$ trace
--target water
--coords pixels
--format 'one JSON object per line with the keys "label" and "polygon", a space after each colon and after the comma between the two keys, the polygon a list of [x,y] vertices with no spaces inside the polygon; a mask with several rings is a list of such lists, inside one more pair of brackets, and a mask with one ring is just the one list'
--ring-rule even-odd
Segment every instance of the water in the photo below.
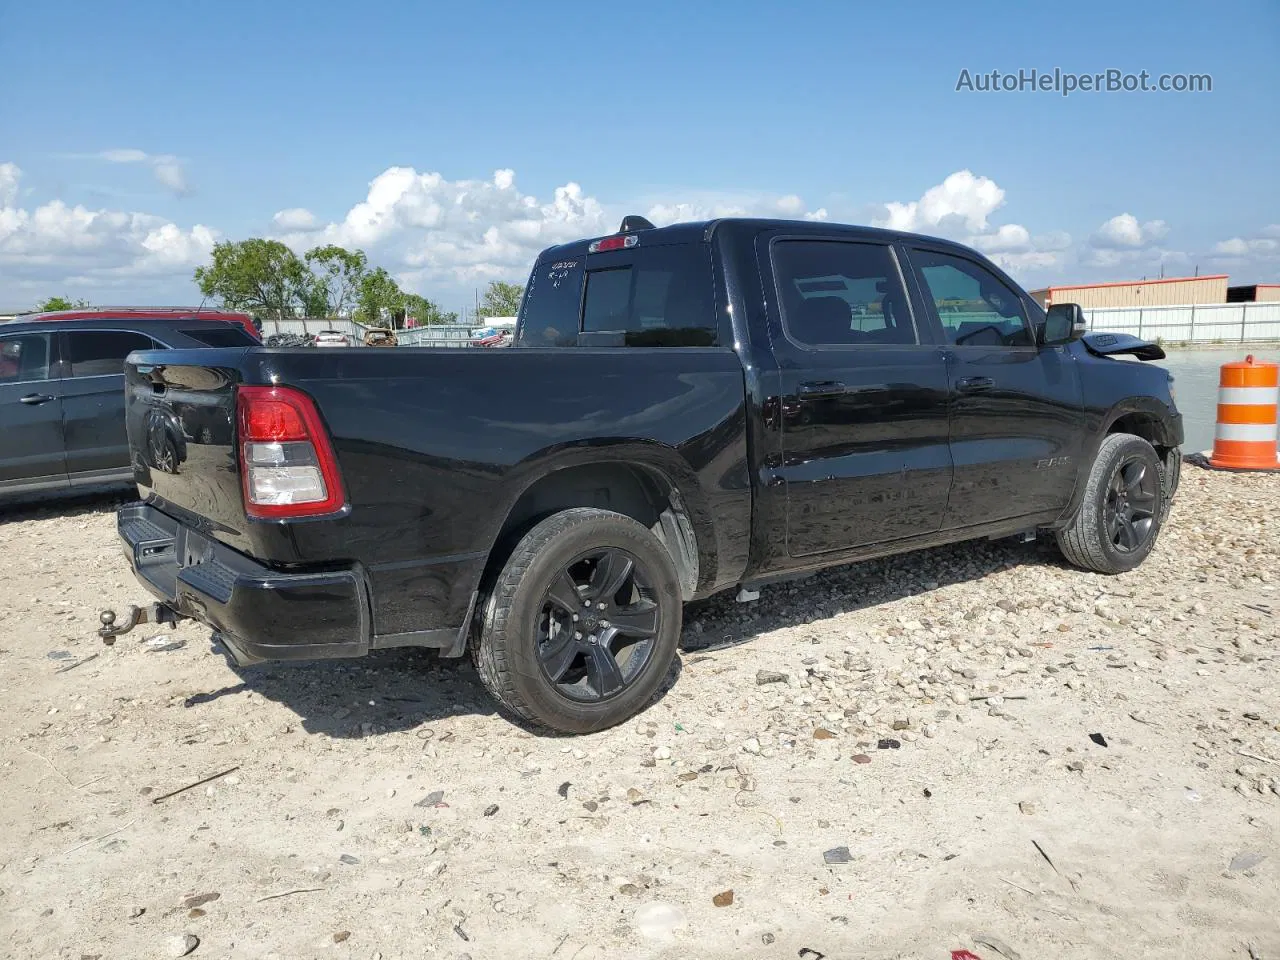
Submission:
{"label": "water", "polygon": [[1183,447],[1185,453],[1211,450],[1216,422],[1217,396],[1220,368],[1223,363],[1243,360],[1250,353],[1258,360],[1280,363],[1280,351],[1273,349],[1254,349],[1240,347],[1229,349],[1169,349],[1167,359],[1156,362],[1170,371],[1175,379],[1176,403],[1184,418],[1185,441]]}

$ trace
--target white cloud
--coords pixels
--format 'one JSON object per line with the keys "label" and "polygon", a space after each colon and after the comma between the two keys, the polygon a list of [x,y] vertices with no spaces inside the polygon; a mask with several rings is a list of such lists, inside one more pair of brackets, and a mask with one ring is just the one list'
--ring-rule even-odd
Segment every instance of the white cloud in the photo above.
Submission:
{"label": "white cloud", "polygon": [[967,243],[984,253],[1005,270],[1016,275],[1028,270],[1061,267],[1065,262],[1071,246],[1071,236],[1061,231],[1034,236],[1021,224],[1006,224],[989,233],[977,235],[966,238]]}
{"label": "white cloud", "polygon": [[788,216],[794,216],[803,212],[804,206],[803,200],[797,195],[793,194],[789,194],[779,198],[774,204],[779,212]]}
{"label": "white cloud", "polygon": [[17,165],[11,162],[0,163],[0,208],[7,208],[16,201],[21,172]]}
{"label": "white cloud", "polygon": [[1251,283],[1254,278],[1264,282],[1273,282],[1280,278],[1280,225],[1267,225],[1250,236],[1235,236],[1215,244],[1211,249],[1209,257],[1221,269],[1253,275],[1247,278]]}
{"label": "white cloud", "polygon": [[117,148],[100,152],[97,157],[108,162],[120,164],[141,164],[150,166],[157,182],[178,196],[186,196],[190,191],[182,163],[177,157],[167,154],[149,154],[142,150],[130,148]]}
{"label": "white cloud", "polygon": [[977,236],[970,239],[970,244],[980,250],[987,253],[1006,252],[1021,252],[1030,249],[1032,244],[1031,235],[1025,227],[1019,224],[1008,224],[1000,226],[994,233]]}
{"label": "white cloud", "polygon": [[1169,233],[1169,225],[1165,220],[1157,219],[1141,222],[1132,214],[1126,212],[1108,219],[1090,236],[1081,254],[1081,261],[1084,265],[1103,269],[1113,276],[1122,269],[1128,274],[1153,272],[1168,264],[1180,265],[1191,260],[1190,255],[1181,251],[1170,249],[1161,243]]}
{"label": "white cloud", "polygon": [[658,226],[681,222],[698,221],[727,217],[753,217],[816,220],[825,220],[829,216],[825,207],[806,212],[806,202],[797,194],[777,195],[747,192],[695,192],[678,201],[662,200],[650,206],[645,216]]}
{"label": "white cloud", "polygon": [[282,239],[299,250],[324,242],[365,249],[374,260],[418,285],[443,278],[458,283],[521,275],[538,252],[549,245],[609,231],[614,225],[599,202],[573,181],[556,188],[547,203],[519,191],[512,169],[497,169],[490,180],[449,180],[436,172],[421,172],[409,167],[391,167],[373,179],[365,198],[351,207],[344,219],[317,228],[302,216],[306,211],[282,211],[274,218]]}
{"label": "white cloud", "polygon": [[948,221],[962,222],[969,231],[986,230],[988,217],[1004,203],[1005,191],[987,177],[975,176],[968,168],[951,174],[942,183],[927,190],[918,201],[903,202],[890,202],[884,205],[884,215],[873,220],[875,226],[910,232],[923,232],[930,229],[948,225]]}
{"label": "white cloud", "polygon": [[1133,215],[1126,212],[1113,217],[1101,225],[1096,233],[1091,237],[1090,242],[1095,248],[1115,250],[1140,249],[1151,247],[1168,234],[1168,224],[1162,220],[1152,220],[1141,224]]}
{"label": "white cloud", "polygon": [[102,159],[114,163],[140,163],[148,160],[148,154],[138,149],[113,149],[103,151],[98,155]]}
{"label": "white cloud", "polygon": [[310,230],[318,224],[315,216],[310,210],[303,208],[287,208],[274,214],[272,221],[276,226],[283,230]]}
{"label": "white cloud", "polygon": [[[371,180],[366,191],[340,218],[328,223],[304,207],[281,208],[270,219],[272,233],[300,252],[326,242],[366,250],[372,263],[386,267],[404,286],[450,305],[490,279],[523,280],[534,257],[548,245],[612,233],[624,213],[643,211],[656,224],[731,216],[850,220],[940,235],[966,242],[1027,283],[1116,279],[1154,273],[1164,263],[1190,268],[1189,255],[1164,247],[1170,229],[1164,220],[1141,221],[1127,212],[1111,218],[1078,244],[1063,231],[1036,232],[1024,224],[992,222],[1007,200],[1005,191],[991,179],[961,169],[923,192],[917,200],[859,208],[833,197],[813,210],[796,191],[678,191],[605,203],[571,180],[540,196],[521,192],[515,171],[501,167],[485,178],[454,180],[410,167],[389,167]],[[191,295],[191,267],[206,261],[219,233],[208,225],[183,226],[152,214],[89,208],[60,201],[19,205],[21,171],[13,163],[0,163],[0,300],[10,303],[18,293],[44,296],[51,289],[105,297],[110,286],[130,290],[130,299],[156,288],[167,300]],[[1194,259],[1216,258],[1232,265],[1265,265],[1269,278],[1280,259],[1280,223],[1228,238]],[[121,148],[92,156],[102,161],[148,166],[175,189],[186,185],[176,158]],[[171,160],[177,170],[159,172]]]}
{"label": "white cloud", "polygon": [[1247,239],[1239,237],[1233,237],[1228,240],[1217,243],[1211,251],[1215,254],[1227,257],[1268,256],[1280,252],[1280,240],[1263,237]]}
{"label": "white cloud", "polygon": [[199,223],[187,230],[161,217],[143,213],[92,209],[55,200],[29,209],[16,206],[21,171],[13,163],[0,164],[0,275],[4,275],[6,300],[27,289],[44,296],[50,288],[64,285],[99,288],[138,282],[140,278],[189,277],[192,267],[207,260],[219,233]]}

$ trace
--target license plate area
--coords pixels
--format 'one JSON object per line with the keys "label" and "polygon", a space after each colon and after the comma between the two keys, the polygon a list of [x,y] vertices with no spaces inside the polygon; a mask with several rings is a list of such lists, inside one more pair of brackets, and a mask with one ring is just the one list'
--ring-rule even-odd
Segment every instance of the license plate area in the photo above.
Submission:
{"label": "license plate area", "polygon": [[179,566],[184,568],[198,565],[209,560],[212,554],[212,544],[206,537],[189,529],[184,529],[178,554]]}

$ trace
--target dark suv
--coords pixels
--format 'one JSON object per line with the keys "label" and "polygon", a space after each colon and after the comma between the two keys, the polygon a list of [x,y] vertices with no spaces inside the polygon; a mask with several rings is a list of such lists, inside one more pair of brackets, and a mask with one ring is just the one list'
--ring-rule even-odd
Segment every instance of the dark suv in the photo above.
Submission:
{"label": "dark suv", "polygon": [[[133,316],[102,313],[64,317],[49,314],[0,323],[0,484],[0,498],[39,491],[55,491],[132,481],[125,423],[123,362],[134,350],[245,346],[259,345],[246,327],[223,319],[206,319],[193,311],[140,316],[140,310]],[[180,434],[169,438],[171,447],[181,442]]]}

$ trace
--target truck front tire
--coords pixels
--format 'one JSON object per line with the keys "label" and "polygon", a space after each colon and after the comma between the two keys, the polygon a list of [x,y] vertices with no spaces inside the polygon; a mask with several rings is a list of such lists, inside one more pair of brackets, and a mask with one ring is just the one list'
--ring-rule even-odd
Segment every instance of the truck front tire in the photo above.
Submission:
{"label": "truck front tire", "polygon": [[621,723],[643,709],[661,686],[675,655],[681,628],[682,600],[678,574],[669,552],[651,531],[627,516],[599,509],[574,507],[542,520],[520,540],[499,574],[481,612],[483,619],[473,639],[472,656],[485,687],[506,709],[530,724],[563,733],[589,733]]}
{"label": "truck front tire", "polygon": [[1090,472],[1082,501],[1073,519],[1056,534],[1058,545],[1065,558],[1074,565],[1100,573],[1115,574],[1134,569],[1145,560],[1153,548],[1167,512],[1166,497],[1168,479],[1158,454],[1147,441],[1135,435],[1119,433],[1108,435],[1102,442]]}

